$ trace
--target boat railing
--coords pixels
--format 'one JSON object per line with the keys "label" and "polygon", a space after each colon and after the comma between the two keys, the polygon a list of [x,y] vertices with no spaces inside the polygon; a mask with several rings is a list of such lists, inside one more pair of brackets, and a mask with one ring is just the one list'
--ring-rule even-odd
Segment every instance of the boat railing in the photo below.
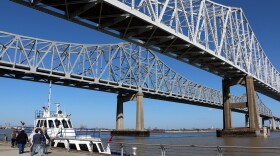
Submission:
{"label": "boat railing", "polygon": [[[35,118],[42,118],[44,114],[44,111],[40,110],[36,110],[38,111],[35,111]],[[56,112],[54,111],[50,111],[50,117],[55,117],[56,116]]]}
{"label": "boat railing", "polygon": [[144,156],[185,156],[189,155],[191,156],[195,155],[220,156],[226,155],[251,156],[261,156],[266,155],[273,156],[280,155],[280,147],[255,147],[233,146],[210,146],[188,145],[178,145],[156,144],[149,144],[133,143],[115,142],[111,142],[110,145],[112,153],[112,155],[133,156],[139,155]]}
{"label": "boat railing", "polygon": [[60,138],[65,139],[70,138],[75,139],[79,138],[80,139],[82,138],[87,139],[100,138],[101,136],[101,131],[97,129],[93,129],[79,128],[64,128],[62,131],[62,133],[60,133],[56,130],[55,129],[51,129],[48,134],[54,138]]}

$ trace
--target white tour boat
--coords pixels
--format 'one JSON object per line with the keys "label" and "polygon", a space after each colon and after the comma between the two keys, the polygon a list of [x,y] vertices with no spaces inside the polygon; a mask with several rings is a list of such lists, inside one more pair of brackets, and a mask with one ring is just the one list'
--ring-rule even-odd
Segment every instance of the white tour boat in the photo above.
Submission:
{"label": "white tour boat", "polygon": [[48,105],[47,107],[43,107],[43,110],[37,111],[36,110],[35,116],[35,120],[34,127],[36,128],[40,128],[44,127],[51,139],[51,146],[56,147],[64,147],[68,150],[73,149],[78,151],[83,150],[91,152],[95,152],[105,154],[111,154],[109,143],[105,149],[102,143],[100,138],[97,138],[85,135],[77,135],[77,134],[71,122],[70,116],[62,113],[60,109],[60,104],[56,104],[56,111],[50,111],[50,104],[51,88],[52,84],[50,82],[50,90],[49,94]]}

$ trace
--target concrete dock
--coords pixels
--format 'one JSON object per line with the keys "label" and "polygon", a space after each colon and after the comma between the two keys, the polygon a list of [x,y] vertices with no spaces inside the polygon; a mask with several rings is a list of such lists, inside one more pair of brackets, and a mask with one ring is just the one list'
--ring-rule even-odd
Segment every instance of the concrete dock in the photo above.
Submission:
{"label": "concrete dock", "polygon": [[[85,156],[89,155],[94,156],[104,156],[106,155],[98,154],[94,154],[96,153],[91,154],[90,152],[82,151],[83,152],[71,150],[70,152],[67,152],[67,150],[63,148],[51,148],[47,151],[49,152],[47,156]],[[11,146],[10,142],[0,142],[0,156],[30,156],[30,148],[28,145],[25,149],[25,152],[23,154],[19,154],[18,148],[11,148]],[[46,154],[41,154],[44,155],[46,156]]]}

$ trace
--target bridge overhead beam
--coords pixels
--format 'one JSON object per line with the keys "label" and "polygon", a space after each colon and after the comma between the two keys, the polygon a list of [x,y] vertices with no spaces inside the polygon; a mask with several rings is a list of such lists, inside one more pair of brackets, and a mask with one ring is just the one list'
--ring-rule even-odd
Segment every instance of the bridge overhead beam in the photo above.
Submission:
{"label": "bridge overhead beam", "polygon": [[245,85],[246,83],[245,77],[237,77],[239,78],[235,78],[231,80],[231,84],[232,86],[238,84]]}
{"label": "bridge overhead beam", "polygon": [[239,103],[231,103],[231,109],[236,108],[246,108],[247,107],[247,103],[246,102],[243,102]]}
{"label": "bridge overhead beam", "polygon": [[95,2],[85,4],[81,7],[72,12],[69,12],[68,14],[69,18],[73,18],[80,15],[85,12],[92,8],[93,7],[98,4],[96,0]]}

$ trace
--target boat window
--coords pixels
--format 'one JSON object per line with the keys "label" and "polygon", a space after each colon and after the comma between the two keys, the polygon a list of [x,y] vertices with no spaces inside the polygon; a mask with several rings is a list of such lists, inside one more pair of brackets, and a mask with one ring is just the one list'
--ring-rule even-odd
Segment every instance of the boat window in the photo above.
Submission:
{"label": "boat window", "polygon": [[53,120],[48,120],[49,129],[50,128],[54,128],[54,125]]}
{"label": "boat window", "polygon": [[40,127],[44,126],[44,124],[45,120],[41,120],[40,125]]}
{"label": "boat window", "polygon": [[68,120],[69,128],[72,128],[72,124],[70,119]]}
{"label": "boat window", "polygon": [[89,151],[87,145],[88,144],[79,144],[80,149],[83,151]]}
{"label": "boat window", "polygon": [[60,120],[56,119],[55,120],[55,125],[57,129],[61,123]]}
{"label": "boat window", "polygon": [[37,122],[36,127],[40,127],[40,120],[37,120]]}
{"label": "boat window", "polygon": [[44,127],[47,127],[47,122],[48,121],[44,120]]}
{"label": "boat window", "polygon": [[64,128],[69,128],[67,123],[65,119],[63,119],[62,122]]}
{"label": "boat window", "polygon": [[98,152],[99,154],[99,151],[96,144],[94,142],[92,145],[92,152]]}
{"label": "boat window", "polygon": [[101,152],[105,152],[104,151],[103,147],[101,143],[98,143],[99,148]]}

